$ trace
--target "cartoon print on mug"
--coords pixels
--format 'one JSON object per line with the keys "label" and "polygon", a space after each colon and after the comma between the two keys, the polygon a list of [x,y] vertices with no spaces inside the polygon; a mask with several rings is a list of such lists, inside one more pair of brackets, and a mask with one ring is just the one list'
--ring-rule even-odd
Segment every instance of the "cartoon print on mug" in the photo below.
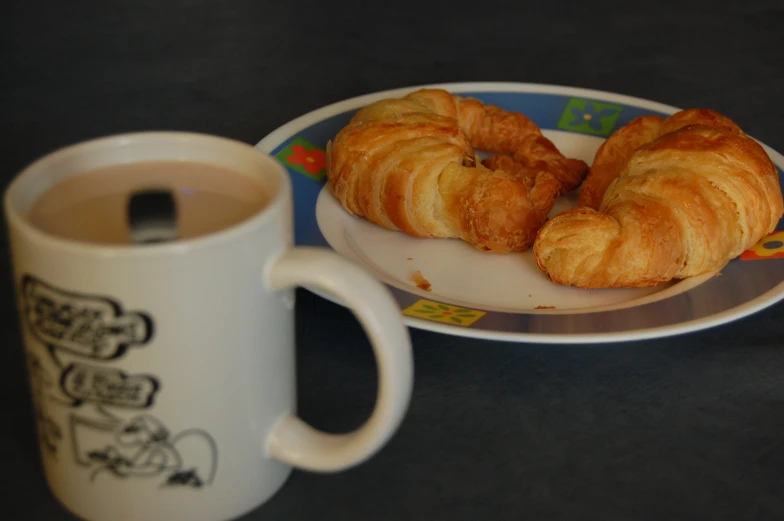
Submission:
{"label": "cartoon print on mug", "polygon": [[218,460],[217,444],[209,434],[199,429],[187,429],[175,435],[157,418],[149,414],[140,414],[125,420],[107,411],[99,404],[94,409],[97,414],[90,417],[75,413],[71,414],[69,428],[75,456],[78,463],[91,469],[90,480],[94,481],[103,474],[110,474],[117,478],[145,477],[150,478],[163,477],[160,486],[187,486],[198,488],[211,484],[215,476]]}
{"label": "cartoon print on mug", "polygon": [[78,355],[100,360],[108,360],[120,358],[130,346],[142,346],[150,342],[153,335],[153,321],[145,312],[125,312],[120,304],[112,299],[100,296],[86,295],[65,291],[54,287],[30,275],[26,275],[22,281],[24,304],[24,317],[32,333],[44,344]]}
{"label": "cartoon print on mug", "polygon": [[[43,367],[40,358],[30,353],[31,369],[35,369],[34,396],[37,406],[42,442],[49,452],[56,452],[55,442],[62,439],[62,428],[54,423],[44,412],[52,403],[77,409],[68,416],[68,426],[74,457],[79,464],[93,468],[89,480],[107,472],[118,478],[165,476],[161,485],[201,487],[212,483],[217,469],[217,444],[211,435],[201,429],[189,428],[173,436],[161,420],[149,414],[140,414],[126,419],[106,408],[145,410],[152,408],[161,385],[158,377],[148,374],[129,374],[119,368],[100,365],[126,356],[129,347],[147,345],[152,338],[154,322],[149,314],[136,311],[126,313],[120,303],[104,296],[79,294],[62,290],[27,274],[23,279],[24,316],[29,330],[48,352],[58,374],[56,378]],[[90,359],[91,363],[63,361],[63,353],[69,358]]]}
{"label": "cartoon print on mug", "polygon": [[86,402],[90,402],[106,406],[145,409],[153,406],[156,394],[160,388],[159,378],[146,374],[138,374],[130,375],[119,369],[80,363],[72,363],[63,369],[60,378],[60,390],[72,401],[70,406],[77,407]]}

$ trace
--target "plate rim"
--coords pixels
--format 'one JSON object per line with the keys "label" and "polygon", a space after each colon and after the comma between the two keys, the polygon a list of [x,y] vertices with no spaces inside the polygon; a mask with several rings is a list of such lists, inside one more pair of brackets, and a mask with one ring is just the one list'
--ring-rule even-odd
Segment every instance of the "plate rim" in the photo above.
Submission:
{"label": "plate rim", "polygon": [[[416,318],[402,313],[403,309],[398,302],[401,318],[408,327],[449,335],[504,342],[575,345],[579,344],[592,345],[647,340],[681,335],[713,328],[740,320],[775,305],[784,298],[784,280],[761,295],[741,304],[708,316],[656,327],[597,333],[565,333],[561,334],[514,331],[500,331],[475,327],[463,327]],[[430,83],[393,88],[363,94],[339,100],[306,112],[274,129],[258,141],[254,147],[268,154],[298,132],[330,117],[356,109],[379,99],[402,96],[419,89],[428,88],[441,88],[455,93],[479,91],[484,92],[550,94],[600,99],[671,114],[683,109],[645,98],[604,90],[546,83],[516,82],[468,81],[460,82]],[[344,306],[339,299],[321,291],[307,288],[311,292],[336,304]],[[780,157],[784,164],[783,155],[750,135],[763,147],[767,153]]]}
{"label": "plate rim", "polygon": [[440,88],[456,93],[473,91],[557,94],[588,97],[603,97],[612,96],[619,103],[628,103],[659,111],[673,113],[683,109],[674,106],[647,99],[619,93],[586,88],[545,83],[511,82],[455,82],[423,84],[404,87],[399,87],[368,93],[339,100],[304,113],[276,128],[261,139],[254,146],[267,153],[284,142],[287,136],[306,127],[305,122],[317,117],[321,120],[354,109],[381,98],[404,95],[415,90],[429,88]]}

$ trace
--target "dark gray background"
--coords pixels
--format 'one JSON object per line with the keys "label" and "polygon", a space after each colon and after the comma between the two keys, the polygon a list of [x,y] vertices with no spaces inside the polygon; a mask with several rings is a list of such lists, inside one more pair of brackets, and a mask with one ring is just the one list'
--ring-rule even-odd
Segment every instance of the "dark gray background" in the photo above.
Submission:
{"label": "dark gray background", "polygon": [[[142,0],[115,2],[14,1],[5,7],[0,34],[3,70],[0,79],[0,172],[4,186],[23,165],[55,148],[84,139],[130,130],[171,129],[210,132],[253,143],[295,116],[340,99],[387,88],[446,81],[516,81],[552,83],[614,91],[683,107],[707,106],[728,114],[749,133],[784,152],[784,4],[778,1],[592,2],[452,2],[439,7],[423,2],[384,2],[376,8],[359,1],[301,2]],[[335,476],[296,472],[281,492],[243,521],[280,520],[582,520],[772,520],[784,518],[784,349],[781,304],[729,326],[670,339],[592,347],[502,344],[413,331],[417,380],[410,411],[393,441],[368,463]],[[299,407],[304,417],[320,428],[344,431],[359,425],[371,409],[375,388],[374,361],[359,325],[346,310],[302,290],[298,294]],[[47,492],[38,463],[6,250],[2,254],[2,316],[0,458],[6,470],[0,494],[0,520],[72,520]]]}

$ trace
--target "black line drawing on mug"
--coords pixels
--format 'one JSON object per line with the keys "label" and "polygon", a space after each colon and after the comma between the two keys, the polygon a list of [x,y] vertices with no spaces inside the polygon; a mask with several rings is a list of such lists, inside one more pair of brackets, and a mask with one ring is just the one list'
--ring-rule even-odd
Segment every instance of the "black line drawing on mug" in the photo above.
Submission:
{"label": "black line drawing on mug", "polygon": [[155,395],[161,385],[156,377],[145,374],[139,374],[129,375],[122,370],[79,363],[72,363],[63,370],[60,376],[60,387],[63,393],[73,400],[72,406],[77,407],[85,402],[89,402],[114,407],[144,409],[153,405]]}
{"label": "black line drawing on mug", "polygon": [[163,476],[162,486],[189,486],[197,488],[211,484],[217,471],[218,457],[217,445],[212,437],[203,430],[195,428],[187,429],[173,436],[160,420],[148,414],[142,414],[125,421],[100,408],[102,417],[91,419],[74,414],[70,415],[70,433],[76,460],[80,465],[92,467],[90,480],[94,482],[100,475],[109,474],[118,478],[150,478]]}
{"label": "black line drawing on mug", "polygon": [[139,311],[125,312],[119,302],[107,297],[77,293],[58,289],[29,275],[25,275],[22,280],[24,317],[31,332],[44,344],[81,356],[99,360],[111,360],[122,356],[130,346],[144,346],[152,339],[154,327],[152,318],[147,314]]}
{"label": "black line drawing on mug", "polygon": [[[197,488],[211,484],[217,471],[218,451],[214,438],[203,429],[193,428],[172,435],[161,420],[149,414],[141,414],[126,420],[108,411],[105,407],[128,409],[147,409],[153,407],[156,395],[161,387],[159,378],[148,374],[129,374],[121,369],[79,362],[64,363],[61,357],[68,355],[90,359],[94,362],[110,362],[123,356],[130,346],[143,346],[151,341],[155,324],[150,315],[139,311],[126,312],[120,303],[109,297],[60,290],[28,274],[22,280],[23,314],[30,333],[38,339],[46,349],[58,374],[57,379],[42,371],[40,380],[46,384],[49,399],[80,410],[69,414],[68,424],[73,454],[78,464],[91,468],[90,482],[105,474],[120,478],[164,478],[159,486],[186,486]],[[62,430],[49,419],[49,438],[63,439]],[[57,388],[67,400],[53,396],[51,392],[58,382]],[[45,425],[48,417],[42,414],[39,422]],[[42,391],[38,395],[39,403],[44,404]],[[37,369],[43,370],[38,357]],[[98,414],[89,417],[90,410]]]}
{"label": "black line drawing on mug", "polygon": [[59,443],[62,439],[62,428],[49,416],[46,398],[49,392],[54,386],[55,381],[51,375],[44,367],[40,359],[28,351],[26,355],[29,368],[31,391],[31,399],[40,442],[46,453],[56,457]]}
{"label": "black line drawing on mug", "polygon": [[[59,396],[51,392],[47,395],[50,401],[69,407],[78,407],[81,403],[81,402],[67,395],[68,399],[64,399],[61,392]],[[54,364],[54,369],[59,375],[57,378],[58,381],[62,379],[63,364],[57,354],[55,346],[47,345],[46,350]],[[62,391],[61,387],[58,385],[57,390]],[[39,364],[41,363],[39,358]]]}

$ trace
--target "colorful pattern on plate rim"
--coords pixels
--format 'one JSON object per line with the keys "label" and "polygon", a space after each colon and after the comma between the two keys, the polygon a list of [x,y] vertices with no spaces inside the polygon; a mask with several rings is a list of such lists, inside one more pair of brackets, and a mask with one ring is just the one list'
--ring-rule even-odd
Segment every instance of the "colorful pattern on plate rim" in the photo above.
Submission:
{"label": "colorful pattern on plate rim", "polygon": [[784,230],[776,230],[763,238],[755,245],[740,256],[740,260],[760,260],[780,258],[784,258]]}
{"label": "colorful pattern on plate rim", "polygon": [[415,318],[421,318],[434,321],[466,327],[470,327],[477,321],[487,314],[486,312],[450,305],[424,299],[421,299],[416,302],[402,311],[403,314]]}
{"label": "colorful pattern on plate rim", "polygon": [[622,105],[587,100],[576,98],[570,98],[556,126],[560,129],[608,137],[613,131],[619,115],[623,109]]}
{"label": "colorful pattern on plate rim", "polygon": [[324,148],[320,148],[301,137],[296,137],[289,143],[287,147],[280,151],[275,157],[287,167],[305,175],[317,181],[321,181],[326,174],[326,157]]}

